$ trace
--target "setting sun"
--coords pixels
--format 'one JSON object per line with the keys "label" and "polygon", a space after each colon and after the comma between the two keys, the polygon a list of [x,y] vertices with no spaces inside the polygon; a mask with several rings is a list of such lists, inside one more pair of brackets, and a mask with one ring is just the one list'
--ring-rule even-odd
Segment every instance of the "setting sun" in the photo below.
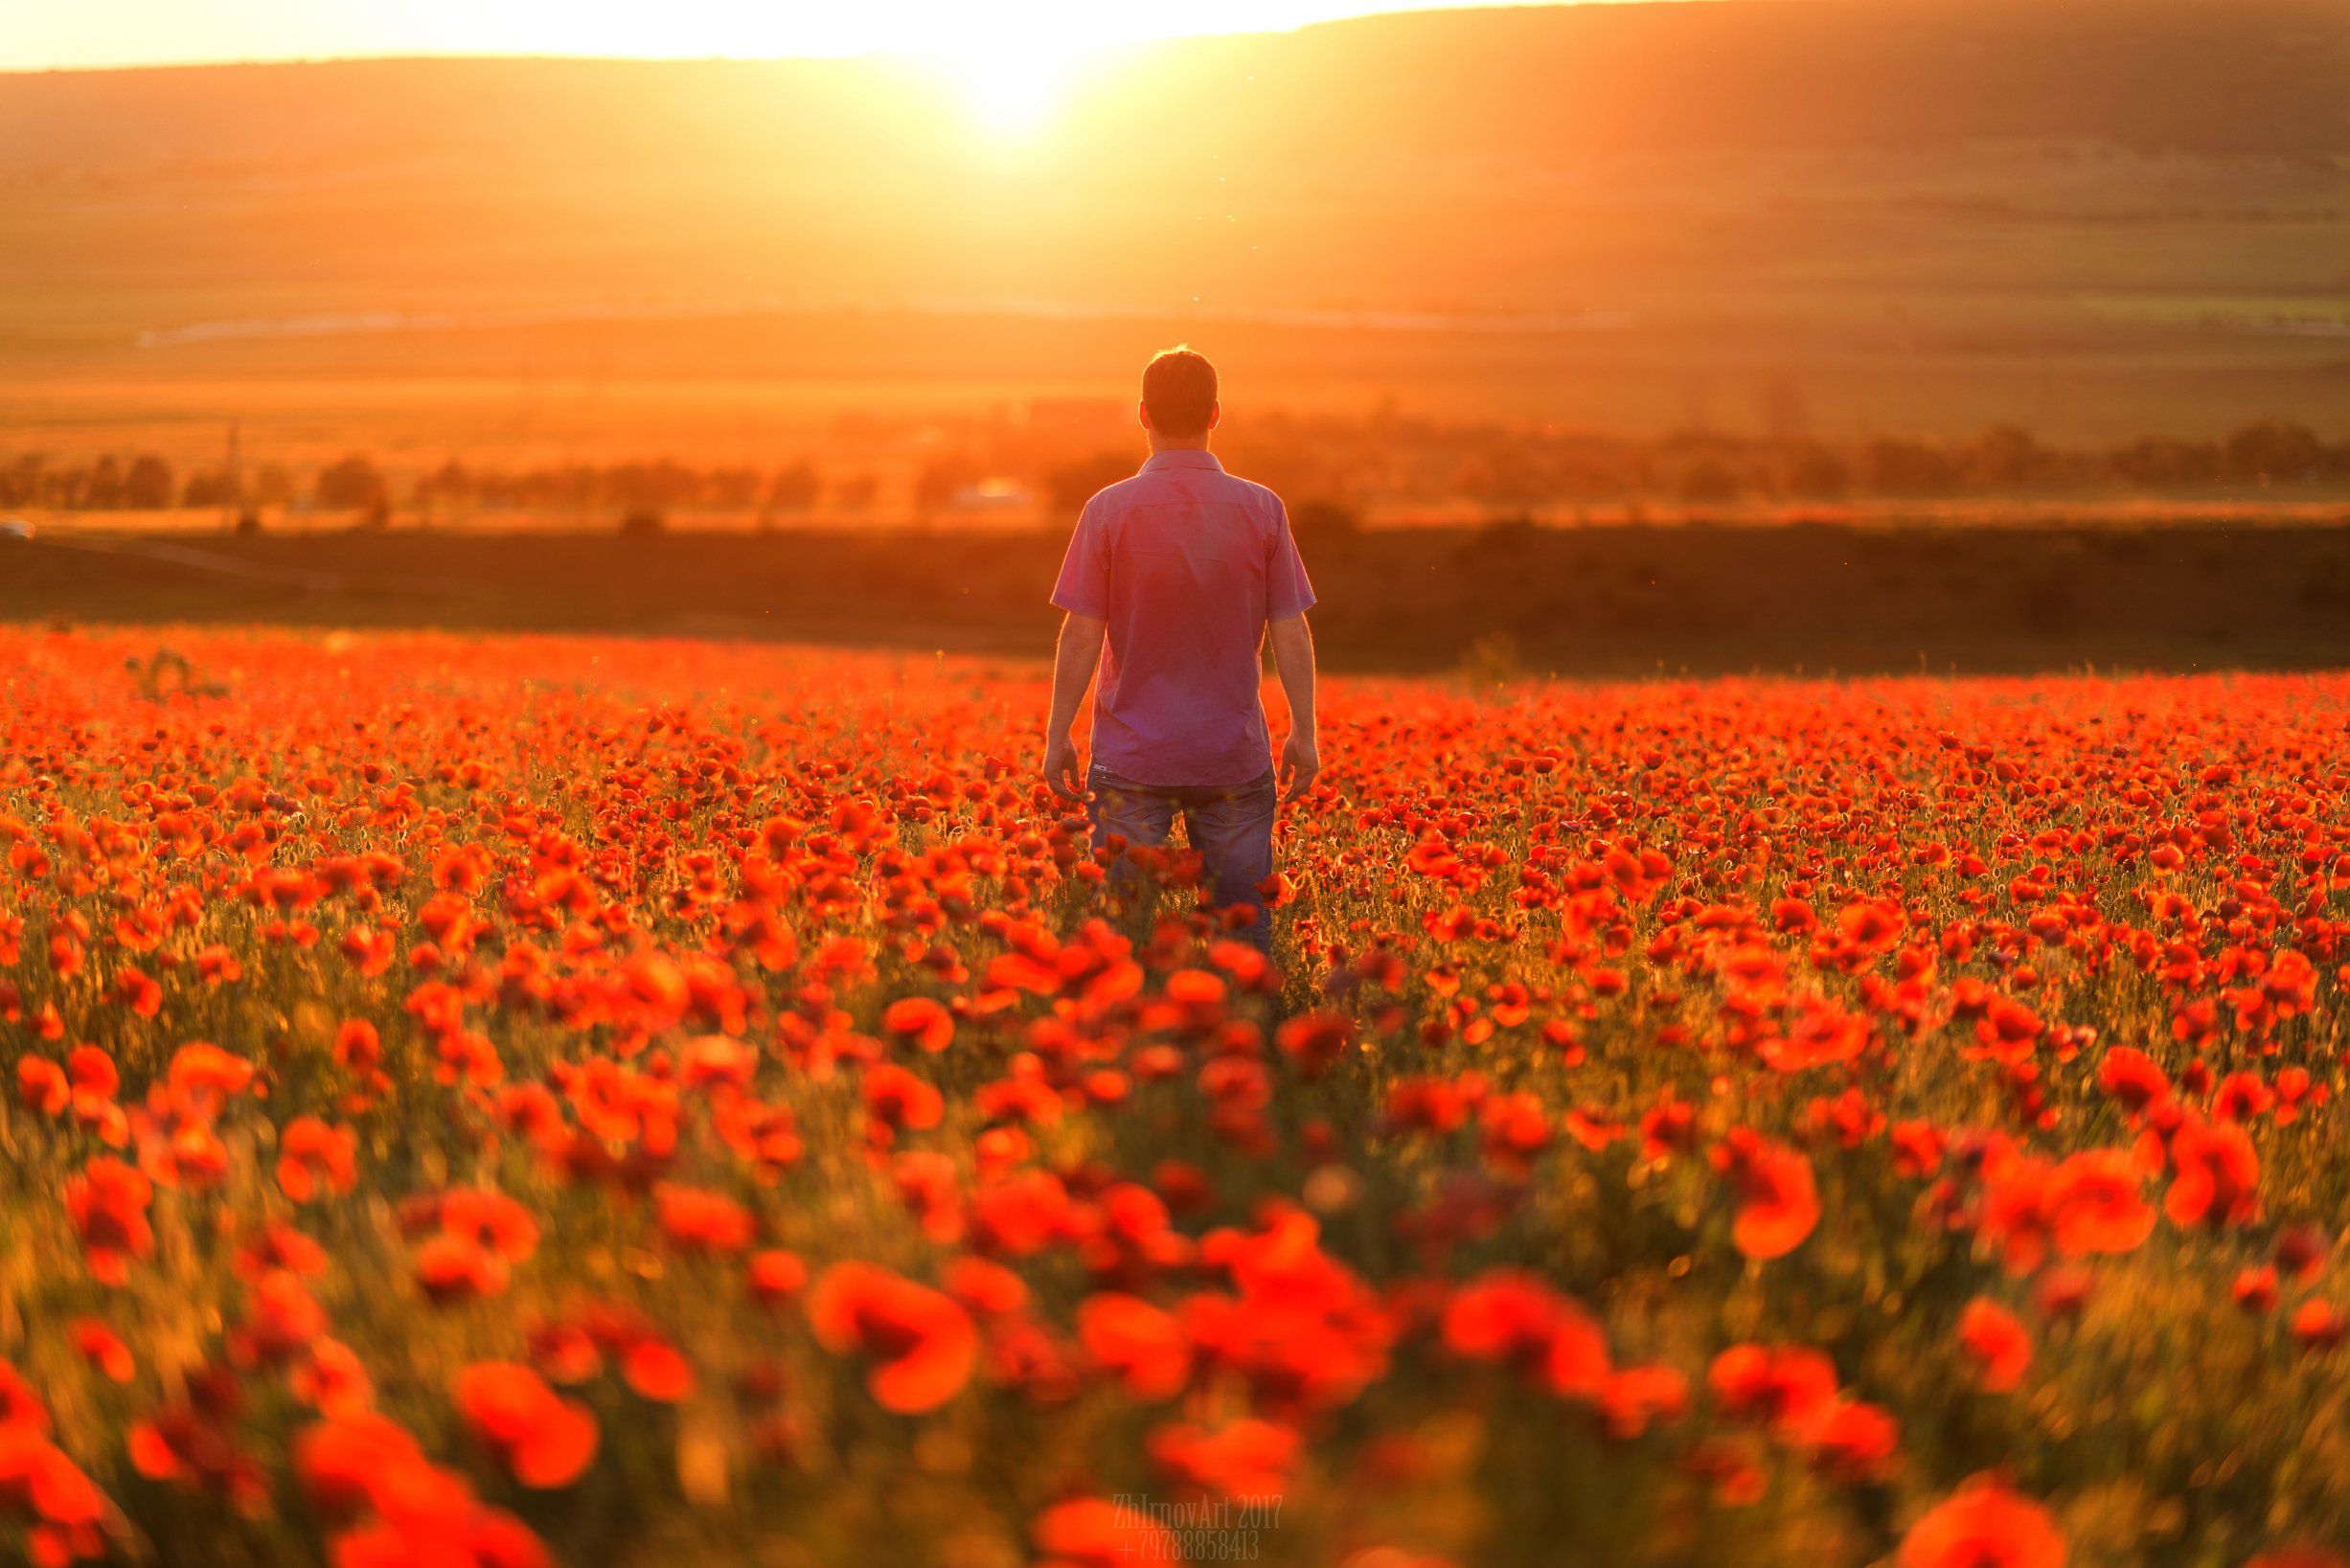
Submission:
{"label": "setting sun", "polygon": [[967,47],[924,57],[973,121],[990,132],[1012,139],[1028,135],[1043,127],[1061,106],[1085,60],[1079,52],[1041,47],[1028,39],[978,40]]}

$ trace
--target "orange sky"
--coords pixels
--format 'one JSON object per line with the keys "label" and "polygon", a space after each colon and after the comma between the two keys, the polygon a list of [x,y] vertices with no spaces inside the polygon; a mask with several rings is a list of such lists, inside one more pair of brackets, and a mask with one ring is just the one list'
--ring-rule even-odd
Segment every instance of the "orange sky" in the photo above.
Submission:
{"label": "orange sky", "polygon": [[1171,35],[1276,30],[1369,11],[1454,8],[1476,0],[1192,0],[1178,5],[1142,5],[1127,0],[74,0],[68,4],[0,0],[0,69],[417,54],[550,54],[685,57],[840,56],[887,51],[1001,61],[1024,51],[1051,59]]}

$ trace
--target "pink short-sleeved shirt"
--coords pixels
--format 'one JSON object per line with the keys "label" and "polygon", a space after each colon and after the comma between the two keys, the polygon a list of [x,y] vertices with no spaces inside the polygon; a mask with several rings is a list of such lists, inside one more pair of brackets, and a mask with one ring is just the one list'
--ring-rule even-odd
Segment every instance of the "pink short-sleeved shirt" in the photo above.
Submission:
{"label": "pink short-sleeved shirt", "polygon": [[1260,648],[1267,623],[1304,613],[1315,601],[1282,503],[1270,489],[1231,475],[1205,450],[1154,453],[1138,473],[1095,494],[1081,514],[1051,599],[1055,606],[1107,623],[1107,648],[1095,697],[1092,760],[1135,784],[1173,786],[1226,786],[1249,783],[1268,771],[1271,748],[1261,698]]}

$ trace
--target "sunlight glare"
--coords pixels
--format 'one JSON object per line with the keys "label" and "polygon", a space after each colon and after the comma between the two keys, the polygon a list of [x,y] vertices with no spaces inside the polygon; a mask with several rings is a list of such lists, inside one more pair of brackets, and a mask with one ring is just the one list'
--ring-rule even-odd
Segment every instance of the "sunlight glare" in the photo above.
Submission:
{"label": "sunlight glare", "polygon": [[1042,129],[1062,104],[1080,62],[1080,51],[1041,48],[1034,38],[971,39],[968,44],[928,57],[973,121],[989,132],[1008,139],[1025,138]]}

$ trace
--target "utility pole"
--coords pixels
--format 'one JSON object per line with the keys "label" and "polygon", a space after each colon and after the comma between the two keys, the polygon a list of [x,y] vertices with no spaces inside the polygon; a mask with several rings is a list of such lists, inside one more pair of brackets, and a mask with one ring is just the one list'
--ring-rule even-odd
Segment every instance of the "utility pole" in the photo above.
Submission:
{"label": "utility pole", "polygon": [[222,508],[223,532],[233,532],[238,525],[242,509],[243,497],[240,466],[240,432],[239,420],[233,420],[228,424]]}

